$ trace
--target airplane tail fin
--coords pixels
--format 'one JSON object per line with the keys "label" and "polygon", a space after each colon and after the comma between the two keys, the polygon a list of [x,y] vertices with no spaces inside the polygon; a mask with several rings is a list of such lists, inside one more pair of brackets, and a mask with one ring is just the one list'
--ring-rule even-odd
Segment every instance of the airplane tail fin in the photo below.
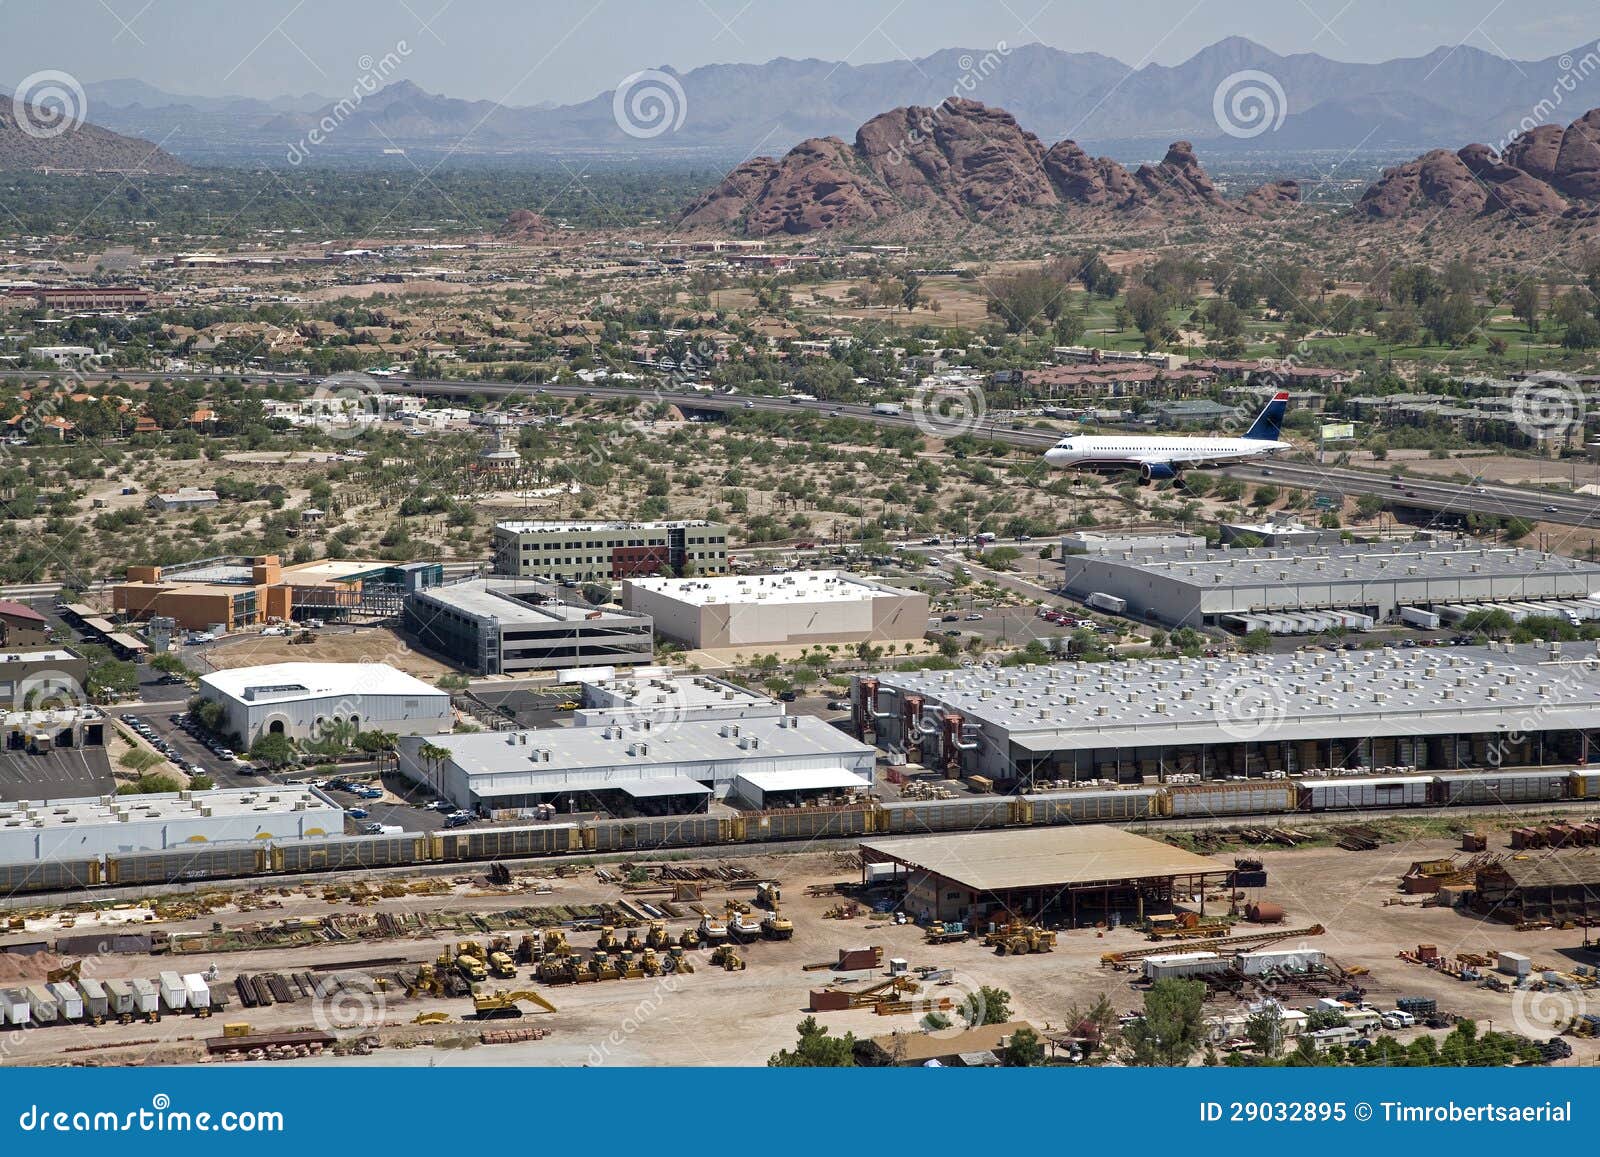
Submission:
{"label": "airplane tail fin", "polygon": [[1286,411],[1288,398],[1287,392],[1279,391],[1272,397],[1256,420],[1242,437],[1247,439],[1273,441],[1281,440],[1281,426]]}

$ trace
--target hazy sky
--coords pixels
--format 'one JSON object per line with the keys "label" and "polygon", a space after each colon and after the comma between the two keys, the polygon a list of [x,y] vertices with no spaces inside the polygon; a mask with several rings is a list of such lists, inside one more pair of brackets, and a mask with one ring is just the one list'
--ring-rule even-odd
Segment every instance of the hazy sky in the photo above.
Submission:
{"label": "hazy sky", "polygon": [[1600,6],[1590,0],[1177,0],[640,0],[104,0],[0,0],[0,86],[9,89],[39,69],[61,69],[86,82],[133,76],[177,93],[273,96],[290,92],[345,93],[370,65],[406,42],[407,52],[396,76],[449,95],[517,104],[586,100],[638,69],[668,64],[682,71],[707,63],[810,57],[859,63],[923,55],[941,48],[1041,42],[1064,49],[1099,51],[1128,63],[1176,63],[1225,35],[1245,35],[1281,53],[1314,52],[1341,60],[1368,61],[1415,55],[1463,43],[1516,59],[1538,59],[1600,38]]}

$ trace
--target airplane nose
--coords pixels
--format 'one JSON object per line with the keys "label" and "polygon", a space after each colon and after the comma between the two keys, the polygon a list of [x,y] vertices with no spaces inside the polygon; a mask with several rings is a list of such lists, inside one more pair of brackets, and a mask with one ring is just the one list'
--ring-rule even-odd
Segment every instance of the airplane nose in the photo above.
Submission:
{"label": "airplane nose", "polygon": [[1060,466],[1066,457],[1066,453],[1059,448],[1053,447],[1045,452],[1044,459],[1047,464],[1053,466]]}

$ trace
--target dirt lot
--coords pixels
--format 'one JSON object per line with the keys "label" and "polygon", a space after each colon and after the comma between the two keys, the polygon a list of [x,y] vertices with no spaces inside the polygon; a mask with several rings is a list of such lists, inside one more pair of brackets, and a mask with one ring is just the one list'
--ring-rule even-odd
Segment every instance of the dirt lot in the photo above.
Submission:
{"label": "dirt lot", "polygon": [[312,643],[293,644],[288,637],[252,634],[230,637],[206,648],[204,654],[213,670],[284,662],[377,662],[386,663],[429,683],[452,670],[444,664],[412,650],[398,634],[387,628],[375,627],[358,629],[326,628],[314,633]]}
{"label": "dirt lot", "polygon": [[[954,970],[954,983],[926,988],[925,997],[956,1001],[982,983],[1009,990],[1013,1015],[1060,1029],[1070,1014],[1106,992],[1120,1010],[1140,1006],[1134,972],[1108,969],[1100,961],[1106,951],[1149,947],[1143,936],[1128,929],[1063,931],[1054,954],[999,958],[977,943],[927,947],[918,928],[869,918],[825,919],[822,912],[838,900],[806,896],[807,885],[853,879],[827,852],[740,858],[757,877],[782,881],[785,911],[797,926],[794,940],[745,946],[746,971],[725,973],[696,951],[694,974],[570,986],[539,986],[559,1010],[486,1026],[461,1021],[464,999],[407,999],[401,991],[366,999],[336,998],[319,1010],[307,999],[267,1010],[232,1007],[211,1022],[173,1015],[155,1026],[60,1027],[0,1035],[0,1058],[6,1063],[71,1063],[93,1054],[96,1064],[196,1060],[224,1021],[248,1021],[257,1032],[330,1024],[380,1036],[389,1047],[339,1064],[760,1065],[773,1051],[792,1044],[811,989],[828,984],[833,974],[800,966],[836,958],[839,949],[880,944],[886,957]],[[1363,853],[1329,849],[1267,851],[1268,897],[1286,906],[1293,928],[1322,923],[1328,934],[1305,939],[1346,967],[1365,966],[1369,1000],[1388,1008],[1402,994],[1434,996],[1442,1009],[1541,1037],[1592,999],[1579,994],[1497,993],[1397,959],[1398,950],[1432,942],[1444,956],[1509,948],[1562,971],[1596,958],[1581,951],[1582,930],[1523,932],[1457,912],[1395,904],[1398,878],[1413,861],[1451,854],[1450,841],[1417,838]],[[217,966],[226,992],[239,972],[281,971],[390,957],[431,961],[443,945],[442,938],[357,941],[286,950],[231,952],[160,959],[112,955],[89,961],[85,974],[106,978]],[[547,865],[525,866],[514,890],[492,890],[479,878],[458,877],[450,895],[381,900],[362,911],[484,911],[520,905],[595,903],[618,898],[619,889],[583,869],[556,880]],[[309,889],[268,890],[268,911],[224,909],[166,926],[173,931],[199,931],[291,916],[319,917],[350,908]],[[915,1016],[853,1011],[821,1014],[830,1030],[866,1036],[913,1028]],[[544,1040],[487,1046],[476,1043],[479,1028],[534,1027],[549,1031]],[[728,896],[751,900],[751,887],[718,885],[706,891],[707,906],[717,910]],[[1574,1039],[1576,1065],[1596,1062],[1595,1044]],[[416,1026],[419,1012],[449,1012],[449,1025]],[[50,923],[32,922],[27,939],[51,938]],[[489,987],[534,987],[524,967],[519,982],[490,982]],[[570,935],[575,946],[593,945],[594,932]],[[1232,999],[1211,1002],[1210,1013],[1232,1011]],[[1505,848],[1502,833],[1491,840],[1492,851]],[[541,881],[551,894],[533,894]]]}

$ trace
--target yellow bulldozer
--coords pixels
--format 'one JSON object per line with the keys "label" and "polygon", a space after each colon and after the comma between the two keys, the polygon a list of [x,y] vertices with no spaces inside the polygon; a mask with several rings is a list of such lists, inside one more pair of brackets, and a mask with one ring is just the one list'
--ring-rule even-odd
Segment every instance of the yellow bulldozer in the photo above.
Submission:
{"label": "yellow bulldozer", "polygon": [[1011,922],[985,936],[983,943],[987,947],[994,947],[997,955],[1021,955],[1053,951],[1058,936],[1055,932],[1022,922]]}
{"label": "yellow bulldozer", "polygon": [[556,1012],[555,1006],[540,994],[532,990],[511,990],[497,989],[491,993],[473,993],[474,1017],[480,1020],[518,1018],[525,1014],[519,1004],[526,1002],[549,1012]]}
{"label": "yellow bulldozer", "polygon": [[595,946],[597,951],[604,952],[610,952],[618,950],[623,946],[616,934],[616,929],[612,926],[602,926]]}
{"label": "yellow bulldozer", "polygon": [[733,946],[726,944],[721,944],[713,952],[710,959],[713,966],[720,966],[726,971],[737,971],[744,970],[746,965]]}
{"label": "yellow bulldozer", "polygon": [[652,921],[648,927],[644,945],[649,949],[660,951],[671,947],[673,942],[672,938],[664,921]]}

